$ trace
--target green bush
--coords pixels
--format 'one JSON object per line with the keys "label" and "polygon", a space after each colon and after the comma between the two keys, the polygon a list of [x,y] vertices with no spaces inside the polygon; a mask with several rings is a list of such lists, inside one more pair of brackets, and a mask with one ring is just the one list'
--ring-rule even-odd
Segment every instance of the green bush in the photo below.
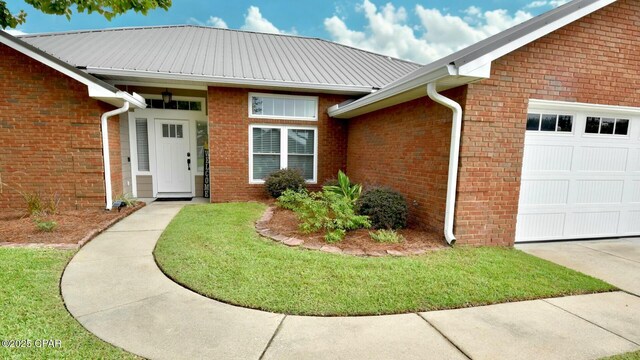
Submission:
{"label": "green bush", "polygon": [[395,231],[391,230],[382,229],[374,232],[369,232],[370,237],[375,241],[379,243],[397,243],[402,242],[405,240],[403,236]]}
{"label": "green bush", "polygon": [[294,211],[300,221],[300,230],[305,233],[311,233],[321,231],[325,231],[325,240],[331,243],[341,241],[345,236],[347,231],[362,228],[369,228],[371,224],[366,216],[358,215],[355,212],[353,203],[345,197],[328,191],[307,193],[306,191],[298,192],[290,190],[284,192],[277,202],[278,206],[289,209]]}
{"label": "green bush", "polygon": [[52,232],[56,230],[58,226],[58,223],[52,220],[43,220],[35,218],[34,221],[38,230],[44,232]]}
{"label": "green bush", "polygon": [[116,197],[115,201],[120,201],[125,204],[125,206],[129,207],[133,207],[139,203],[140,202],[131,195],[133,194],[128,193],[124,193],[117,197]]}
{"label": "green bush", "polygon": [[299,191],[304,189],[305,180],[300,171],[296,169],[281,169],[270,174],[265,181],[265,188],[268,194],[274,198],[278,198],[287,190]]}
{"label": "green bush", "polygon": [[406,200],[403,195],[394,190],[386,188],[376,188],[365,191],[359,199],[357,203],[357,210],[359,214],[368,216],[374,229],[397,229],[406,227],[408,208]]}
{"label": "green bush", "polygon": [[340,169],[338,173],[338,185],[325,185],[323,188],[324,191],[328,191],[342,196],[348,199],[354,203],[358,200],[362,192],[362,186],[359,184],[352,184],[346,174],[345,175]]}

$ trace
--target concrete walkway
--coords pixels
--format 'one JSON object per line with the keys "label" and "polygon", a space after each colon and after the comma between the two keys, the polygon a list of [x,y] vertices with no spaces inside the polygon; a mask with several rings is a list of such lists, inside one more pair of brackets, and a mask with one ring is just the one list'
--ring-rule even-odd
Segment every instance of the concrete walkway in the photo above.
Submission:
{"label": "concrete walkway", "polygon": [[62,294],[69,311],[85,328],[104,340],[141,356],[155,359],[469,359],[590,359],[640,349],[640,298],[623,292],[530,301],[456,310],[373,317],[321,317],[289,316],[231,306],[200,296],[172,282],[157,267],[153,259],[152,251],[162,231],[184,205],[171,203],[153,203],[119,223],[83,247],[66,268],[61,281]]}

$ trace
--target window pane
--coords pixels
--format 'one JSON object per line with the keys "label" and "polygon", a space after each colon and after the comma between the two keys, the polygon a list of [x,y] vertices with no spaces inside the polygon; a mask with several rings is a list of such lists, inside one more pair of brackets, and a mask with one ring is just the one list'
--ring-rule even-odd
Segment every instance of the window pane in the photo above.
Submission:
{"label": "window pane", "polygon": [[557,115],[542,115],[541,126],[541,131],[555,131],[556,129],[556,123]]}
{"label": "window pane", "polygon": [[295,100],[291,99],[286,99],[284,100],[285,104],[285,108],[284,115],[290,117],[296,116],[295,115]]}
{"label": "window pane", "polygon": [[151,102],[151,107],[155,109],[162,109],[164,108],[163,104],[163,100],[159,99],[152,99]]}
{"label": "window pane", "polygon": [[165,103],[165,109],[177,109],[177,101],[173,100],[168,103]]}
{"label": "window pane", "polygon": [[312,100],[307,100],[306,103],[306,107],[305,116],[311,118],[312,118],[316,116],[316,102]]}
{"label": "window pane", "polygon": [[540,116],[540,114],[528,114],[527,119],[526,131],[527,130],[533,130],[535,131],[539,130]]}
{"label": "window pane", "polygon": [[196,122],[196,129],[197,159],[197,172],[204,172],[204,146],[208,141],[208,128],[206,122]]}
{"label": "window pane", "polygon": [[280,152],[280,129],[258,128],[253,128],[253,153],[263,153],[270,154],[268,153],[279,154]]}
{"label": "window pane", "polygon": [[268,175],[275,171],[280,169],[280,155],[253,155],[253,180],[261,180],[265,179]]}
{"label": "window pane", "polygon": [[201,102],[197,101],[191,101],[193,102],[189,102],[189,106],[190,110],[195,111],[201,111],[202,109]]}
{"label": "window pane", "polygon": [[172,123],[169,127],[169,137],[174,138],[176,137],[176,126],[173,124]]}
{"label": "window pane", "polygon": [[309,154],[313,155],[314,151],[314,130],[293,130],[289,129],[288,132],[288,154]]}
{"label": "window pane", "polygon": [[614,133],[614,129],[615,119],[609,118],[602,118],[600,130],[600,134],[612,134]]}
{"label": "window pane", "polygon": [[167,137],[169,137],[169,128],[168,124],[162,124],[162,136],[166,138]]}
{"label": "window pane", "polygon": [[274,110],[272,115],[279,116],[283,116],[284,114],[284,99],[273,99],[274,105]]}
{"label": "window pane", "polygon": [[177,101],[177,106],[178,110],[189,110],[189,102],[187,101]]}
{"label": "window pane", "polygon": [[628,134],[629,120],[627,119],[617,119],[616,122],[615,134],[618,135],[626,135]]}
{"label": "window pane", "polygon": [[301,171],[305,180],[313,180],[313,162],[314,158],[313,155],[288,155],[288,168],[293,169],[297,169]]}
{"label": "window pane", "polygon": [[177,125],[176,128],[176,137],[178,138],[182,138],[183,136],[183,125]]}
{"label": "window pane", "polygon": [[263,102],[262,98],[253,96],[255,97],[252,97],[252,114],[257,115],[262,115],[263,113]]}
{"label": "window pane", "polygon": [[138,171],[149,171],[149,153],[148,138],[147,119],[136,119],[136,142],[138,161]]}
{"label": "window pane", "polygon": [[146,102],[147,107],[151,108],[152,107],[152,103],[151,99],[145,99],[145,104]]}
{"label": "window pane", "polygon": [[586,125],[585,129],[585,133],[597,134],[599,131],[600,118],[596,117],[587,117]]}
{"label": "window pane", "polygon": [[559,115],[558,119],[557,130],[559,132],[571,132],[572,130],[573,117],[568,115]]}

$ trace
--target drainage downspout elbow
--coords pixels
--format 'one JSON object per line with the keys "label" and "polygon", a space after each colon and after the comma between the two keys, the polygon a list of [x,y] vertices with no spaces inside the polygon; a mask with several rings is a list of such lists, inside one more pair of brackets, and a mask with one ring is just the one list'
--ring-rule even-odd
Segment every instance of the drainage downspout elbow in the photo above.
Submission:
{"label": "drainage downspout elbow", "polygon": [[451,245],[455,244],[456,238],[453,232],[454,219],[455,215],[456,192],[457,188],[458,163],[460,147],[462,116],[462,108],[458,103],[442,95],[437,92],[436,83],[432,82],[427,85],[427,93],[430,99],[446,107],[451,109],[453,113],[449,163],[446,202],[444,232],[446,241]]}
{"label": "drainage downspout elbow", "polygon": [[113,202],[112,195],[111,172],[110,163],[109,148],[108,125],[108,118],[117,115],[127,112],[130,106],[130,102],[125,102],[122,107],[105,113],[101,115],[101,122],[102,144],[103,153],[104,171],[104,177],[106,201],[106,209],[111,211]]}

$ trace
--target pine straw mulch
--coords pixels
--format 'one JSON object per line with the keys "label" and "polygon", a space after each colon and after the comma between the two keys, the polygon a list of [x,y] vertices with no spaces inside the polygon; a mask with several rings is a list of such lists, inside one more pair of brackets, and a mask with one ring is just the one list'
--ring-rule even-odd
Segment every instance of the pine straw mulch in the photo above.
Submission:
{"label": "pine straw mulch", "polygon": [[284,236],[297,238],[304,241],[305,245],[329,245],[337,247],[343,250],[362,250],[367,253],[374,252],[384,252],[388,250],[404,252],[409,252],[413,250],[435,250],[447,247],[442,236],[431,231],[413,228],[408,228],[397,230],[406,240],[396,244],[378,243],[371,239],[369,232],[375,231],[371,229],[360,229],[348,232],[344,239],[340,242],[328,244],[324,239],[324,233],[319,233],[305,234],[299,231],[299,222],[294,212],[292,211],[275,207],[272,218],[265,224],[270,230]]}
{"label": "pine straw mulch", "polygon": [[0,244],[4,245],[19,244],[42,244],[46,245],[57,244],[81,245],[88,240],[106,229],[121,219],[143,207],[145,203],[141,202],[132,207],[125,207],[119,212],[115,209],[111,211],[94,209],[61,211],[56,214],[43,217],[42,219],[55,221],[59,225],[53,232],[44,232],[37,229],[34,218],[22,213],[8,213],[0,214]]}

